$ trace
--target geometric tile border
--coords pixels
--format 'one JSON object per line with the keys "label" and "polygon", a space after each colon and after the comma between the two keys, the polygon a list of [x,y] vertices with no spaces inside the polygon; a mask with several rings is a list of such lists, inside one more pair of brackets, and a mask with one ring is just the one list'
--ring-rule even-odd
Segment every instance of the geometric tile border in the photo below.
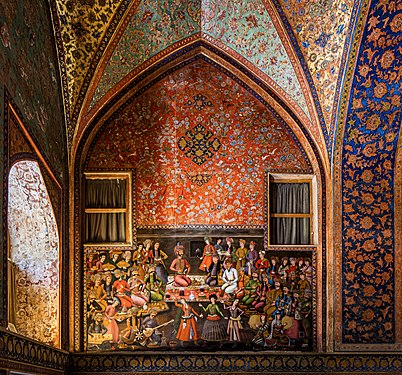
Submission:
{"label": "geometric tile border", "polygon": [[37,343],[30,340],[14,334],[0,330],[0,368],[6,368],[18,371],[48,374],[55,374],[64,373],[68,363],[69,356],[69,352],[56,349],[49,346]]}
{"label": "geometric tile border", "polygon": [[402,373],[402,354],[363,354],[359,355],[351,354],[297,354],[249,353],[236,352],[215,354],[206,352],[194,354],[178,354],[170,352],[158,354],[135,354],[124,352],[126,353],[98,354],[94,355],[84,354],[72,354],[71,359],[69,373],[78,374],[112,374],[131,373],[135,374],[164,373],[228,374],[232,373],[279,373],[284,374],[289,373],[335,373],[369,373],[376,374],[380,372],[391,373]]}
{"label": "geometric tile border", "polygon": [[377,374],[381,373],[392,374],[402,374],[402,353],[367,354],[333,353],[289,353],[255,352],[222,352],[218,353],[204,352],[191,353],[165,352],[159,353],[107,352],[99,354],[77,353],[70,353],[31,341],[6,331],[0,330],[0,369],[7,369],[23,373],[32,373],[53,375],[60,374],[96,374],[100,375],[113,374],[154,374],[158,373],[171,374],[214,374],[218,375],[229,374],[248,374],[257,373],[272,374],[277,373],[284,374]]}

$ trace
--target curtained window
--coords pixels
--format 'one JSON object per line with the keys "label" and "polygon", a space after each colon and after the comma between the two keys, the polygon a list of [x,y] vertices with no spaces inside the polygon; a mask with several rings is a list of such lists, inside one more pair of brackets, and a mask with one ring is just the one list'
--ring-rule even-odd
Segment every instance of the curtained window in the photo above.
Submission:
{"label": "curtained window", "polygon": [[312,243],[311,234],[312,236],[312,220],[311,197],[311,181],[271,180],[269,188],[270,210],[270,244],[275,245],[307,245]]}
{"label": "curtained window", "polygon": [[130,197],[129,190],[130,180],[127,174],[108,176],[92,174],[86,174],[85,187],[85,243],[128,243],[130,237],[129,224],[130,226],[129,213],[129,201]]}

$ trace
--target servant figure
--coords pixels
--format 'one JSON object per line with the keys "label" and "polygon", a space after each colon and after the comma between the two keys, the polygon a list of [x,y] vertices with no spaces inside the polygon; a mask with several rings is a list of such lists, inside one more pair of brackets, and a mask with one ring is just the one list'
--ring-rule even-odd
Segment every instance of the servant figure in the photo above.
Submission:
{"label": "servant figure", "polygon": [[160,277],[164,284],[167,284],[168,280],[168,273],[164,262],[168,257],[168,255],[160,249],[160,244],[157,240],[154,245],[153,255],[154,259],[154,263],[156,267],[156,274]]}
{"label": "servant figure", "polygon": [[241,316],[243,315],[244,311],[238,307],[239,301],[237,297],[233,302],[231,306],[228,306],[224,305],[224,308],[229,310],[230,315],[227,327],[227,334],[229,337],[229,341],[236,342],[241,341],[240,332],[243,328],[241,321]]}
{"label": "servant figure", "polygon": [[256,269],[255,266],[256,263],[259,258],[258,252],[255,248],[256,242],[252,241],[251,241],[249,245],[249,251],[248,251],[245,259],[246,261],[245,267],[245,271],[248,276],[251,276],[252,272]]}
{"label": "servant figure", "polygon": [[199,267],[200,270],[203,271],[208,272],[210,266],[212,262],[212,257],[215,252],[215,248],[214,247],[211,243],[212,239],[209,237],[204,237],[205,244],[202,257],[201,256],[202,261]]}
{"label": "servant figure", "polygon": [[218,285],[218,281],[219,275],[221,268],[221,262],[220,262],[218,254],[214,254],[212,257],[212,263],[209,267],[207,277],[206,275],[205,283],[210,286],[213,287]]}
{"label": "servant figure", "polygon": [[246,250],[245,245],[246,241],[244,239],[240,239],[239,242],[240,247],[236,250],[236,260],[237,258],[236,267],[237,271],[245,267],[246,262],[247,248]]}

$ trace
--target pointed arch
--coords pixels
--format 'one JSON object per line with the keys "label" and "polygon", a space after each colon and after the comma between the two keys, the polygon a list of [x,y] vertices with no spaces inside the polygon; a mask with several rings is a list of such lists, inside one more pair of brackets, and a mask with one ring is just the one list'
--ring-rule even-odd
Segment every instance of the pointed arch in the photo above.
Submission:
{"label": "pointed arch", "polygon": [[[92,123],[97,122],[99,118],[105,118],[104,114],[126,100],[127,92],[133,92],[134,87],[139,87],[158,75],[192,57],[201,54],[208,56],[212,60],[217,60],[220,65],[232,69],[235,75],[243,73],[252,87],[267,93],[272,99],[273,106],[278,108],[278,114],[289,113],[295,120],[309,135],[319,151],[320,157],[323,161],[326,170],[329,170],[329,160],[324,137],[322,131],[309,119],[305,116],[301,110],[272,79],[265,75],[256,67],[241,56],[209,36],[202,33],[193,35],[169,47],[160,54],[153,57],[135,69],[116,85],[92,108],[86,114],[85,110],[89,107],[84,105],[78,124],[72,147],[72,153],[73,157],[87,127]],[[278,103],[285,110],[280,110],[278,106],[273,103]]]}
{"label": "pointed arch", "polygon": [[71,299],[71,317],[70,324],[73,328],[74,346],[78,351],[82,347],[81,332],[82,317],[80,313],[82,305],[80,290],[82,279],[82,261],[83,251],[81,247],[82,242],[79,233],[80,187],[85,160],[96,135],[100,128],[104,125],[134,97],[140,95],[157,82],[168,76],[174,71],[198,59],[203,59],[220,70],[240,84],[267,108],[286,124],[301,144],[313,165],[313,172],[317,177],[319,188],[318,208],[319,226],[319,244],[317,250],[317,274],[320,281],[317,287],[318,300],[317,309],[319,318],[317,322],[318,342],[317,346],[320,351],[326,344],[326,313],[324,309],[326,297],[326,253],[327,241],[331,234],[326,231],[328,217],[327,212],[327,193],[330,189],[326,160],[326,155],[322,153],[319,143],[312,136],[308,129],[282,99],[252,72],[222,51],[203,41],[197,41],[190,45],[186,46],[153,65],[133,79],[130,84],[122,88],[96,113],[88,119],[73,155],[73,168],[74,178],[70,180],[73,194],[74,205],[69,213],[74,222],[75,228],[70,238],[71,242],[70,256],[75,273],[75,277],[71,279],[71,287],[75,292]]}
{"label": "pointed arch", "polygon": [[[207,23],[202,17],[199,27],[191,27],[168,45],[163,39],[160,46],[151,48],[156,49],[147,60],[144,56],[136,63],[130,63],[130,51],[127,47],[137,39],[130,39],[129,28],[135,18],[138,22],[138,12],[148,14],[141,6],[133,2],[109,43],[90,81],[86,84],[88,88],[82,103],[72,144],[72,154],[74,154],[79,140],[87,125],[112,99],[140,76],[158,66],[165,64],[165,60],[177,59],[184,51],[196,47],[199,43],[210,46],[229,57],[250,71],[280,97],[299,118],[315,139],[323,155],[327,158],[330,143],[325,125],[322,121],[321,113],[315,92],[311,90],[308,74],[304,71],[298,55],[295,51],[287,31],[274,5],[265,0],[259,4],[250,7],[258,6],[263,9],[264,17],[260,15],[258,21],[271,30],[274,46],[259,58],[253,53],[249,56],[246,50],[237,48],[234,36],[227,30],[225,38],[221,35],[225,31],[219,29],[219,22],[212,16],[212,22]],[[286,57],[286,63],[278,64],[274,51],[268,52],[276,46]],[[270,41],[261,37],[254,43],[270,46]],[[210,5],[203,4],[199,5],[205,17]],[[285,84],[284,74],[289,76],[293,84]],[[189,23],[193,22],[194,15],[185,13]],[[138,42],[143,46],[145,42],[145,33]],[[247,34],[243,36],[247,40],[251,36]],[[154,12],[150,12],[149,17],[153,17]],[[159,51],[162,45],[166,47]]]}

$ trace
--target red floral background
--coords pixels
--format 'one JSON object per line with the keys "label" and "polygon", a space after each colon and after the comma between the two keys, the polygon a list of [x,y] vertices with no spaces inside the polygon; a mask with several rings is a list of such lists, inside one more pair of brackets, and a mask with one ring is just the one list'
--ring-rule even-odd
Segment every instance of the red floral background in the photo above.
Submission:
{"label": "red floral background", "polygon": [[[267,171],[290,173],[311,173],[310,163],[304,151],[286,125],[240,84],[203,60],[200,59],[168,76],[150,88],[142,95],[134,99],[99,132],[87,160],[87,169],[108,170],[119,168],[136,168],[136,213],[138,226],[153,226],[195,224],[244,225],[264,225],[265,177]],[[203,130],[197,135],[191,133],[197,125]],[[201,154],[201,161],[194,156]],[[202,145],[196,148],[197,141]],[[208,144],[208,137],[212,144]]]}

